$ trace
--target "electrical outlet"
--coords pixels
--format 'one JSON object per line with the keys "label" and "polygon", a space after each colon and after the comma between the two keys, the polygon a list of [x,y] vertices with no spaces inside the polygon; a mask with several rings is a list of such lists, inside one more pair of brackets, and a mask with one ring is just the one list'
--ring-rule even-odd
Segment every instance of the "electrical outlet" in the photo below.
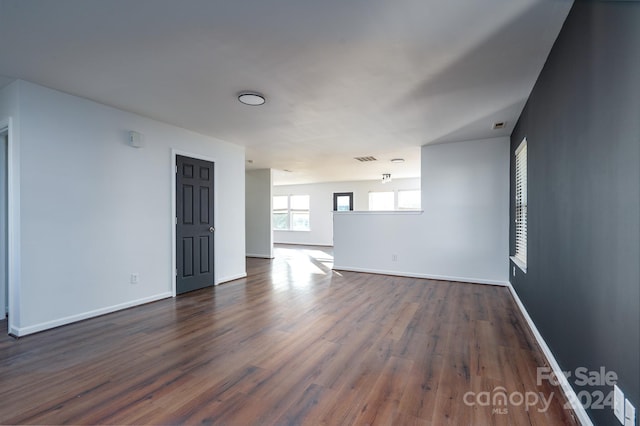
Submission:
{"label": "electrical outlet", "polygon": [[130,277],[130,283],[133,284],[138,284],[139,280],[139,274],[137,273],[132,273]]}
{"label": "electrical outlet", "polygon": [[624,426],[635,426],[636,424],[635,419],[636,417],[635,408],[628,399],[625,399],[625,408],[624,415],[625,417]]}
{"label": "electrical outlet", "polygon": [[625,399],[624,394],[620,388],[616,385],[614,385],[614,399],[613,406],[614,414],[621,424],[625,424],[624,413],[624,403]]}

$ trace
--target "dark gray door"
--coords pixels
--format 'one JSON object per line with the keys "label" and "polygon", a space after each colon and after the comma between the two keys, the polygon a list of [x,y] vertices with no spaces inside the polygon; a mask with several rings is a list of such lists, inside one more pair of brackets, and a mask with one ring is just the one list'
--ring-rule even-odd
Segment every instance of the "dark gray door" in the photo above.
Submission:
{"label": "dark gray door", "polygon": [[214,285],[214,163],[182,156],[176,156],[176,211],[177,215],[176,234],[177,271],[176,284],[176,290],[178,294]]}

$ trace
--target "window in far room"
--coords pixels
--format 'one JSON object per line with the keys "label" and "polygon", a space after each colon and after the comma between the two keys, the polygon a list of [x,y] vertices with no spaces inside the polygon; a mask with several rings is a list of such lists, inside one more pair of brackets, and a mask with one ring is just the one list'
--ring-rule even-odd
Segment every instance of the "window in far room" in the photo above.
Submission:
{"label": "window in far room", "polygon": [[419,210],[421,206],[421,190],[398,190],[398,210]]}
{"label": "window in far room", "polygon": [[274,230],[289,230],[289,221],[288,196],[273,196],[273,226]]}
{"label": "window in far room", "polygon": [[291,195],[290,198],[291,230],[306,231],[310,231],[309,221],[310,199],[309,195]]}
{"label": "window in far room", "polygon": [[421,191],[419,190],[403,190],[379,192],[369,192],[369,210],[371,211],[420,210],[421,206]]}
{"label": "window in far room", "polygon": [[514,262],[520,266],[524,270],[526,270],[527,260],[527,142],[525,137],[515,153],[516,166],[515,167],[515,249]]}
{"label": "window in far room", "polygon": [[342,193],[333,193],[333,211],[349,211],[353,210],[353,192],[346,192]]}
{"label": "window in far room", "polygon": [[309,195],[287,195],[283,196],[273,196],[273,212],[272,217],[274,230],[310,231],[310,199]]}
{"label": "window in far room", "polygon": [[369,211],[391,211],[395,210],[395,191],[389,191],[387,192],[369,192]]}

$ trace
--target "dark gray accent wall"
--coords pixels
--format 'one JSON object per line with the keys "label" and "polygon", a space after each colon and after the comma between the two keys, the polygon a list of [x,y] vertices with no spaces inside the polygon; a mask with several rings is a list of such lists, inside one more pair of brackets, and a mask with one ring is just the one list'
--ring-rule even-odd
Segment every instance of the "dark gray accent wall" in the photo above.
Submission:
{"label": "dark gray accent wall", "polygon": [[[590,2],[576,1],[550,54],[511,138],[511,200],[514,196],[514,151],[525,136],[528,142],[528,268],[526,274],[516,267],[515,277],[510,273],[512,284],[563,370],[573,372],[581,366],[596,371],[602,366],[619,374],[618,384],[640,413],[640,31],[640,2]],[[608,407],[604,410],[587,409],[595,424],[619,424]],[[573,375],[569,380],[577,392],[611,391],[612,387],[576,386]],[[511,213],[510,250],[514,253],[513,204]]]}

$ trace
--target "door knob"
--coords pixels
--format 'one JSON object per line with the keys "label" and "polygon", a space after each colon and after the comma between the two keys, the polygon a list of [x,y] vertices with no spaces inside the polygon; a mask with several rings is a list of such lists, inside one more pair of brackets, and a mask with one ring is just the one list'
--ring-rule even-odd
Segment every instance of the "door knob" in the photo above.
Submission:
{"label": "door knob", "polygon": [[215,230],[215,229],[212,225],[209,229],[209,232],[213,233]]}

